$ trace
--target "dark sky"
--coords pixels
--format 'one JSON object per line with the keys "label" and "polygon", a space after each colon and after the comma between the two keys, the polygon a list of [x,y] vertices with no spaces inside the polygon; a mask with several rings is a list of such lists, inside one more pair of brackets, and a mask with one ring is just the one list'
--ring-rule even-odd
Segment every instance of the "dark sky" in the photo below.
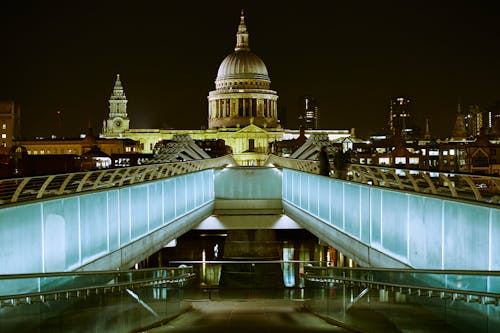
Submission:
{"label": "dark sky", "polygon": [[266,63],[272,82],[271,86],[280,96],[279,105],[288,109],[290,127],[297,127],[296,117],[302,95],[311,94],[319,101],[322,128],[348,129],[354,126],[362,136],[381,129],[386,122],[388,100],[402,94],[413,101],[412,117],[423,127],[425,118],[429,117],[433,134],[449,137],[454,122],[458,98],[463,105],[477,104],[484,108],[500,99],[500,12],[494,1],[298,1],[298,5],[287,1],[82,1],[2,1],[0,5],[0,98],[20,102],[23,115],[23,135],[27,137],[57,133],[56,111],[62,110],[63,136],[75,136],[85,131],[89,122],[99,130],[108,112],[108,101],[116,74],[120,73],[129,103],[128,110],[132,128],[200,128],[207,125],[207,94],[213,89],[217,70],[224,57],[233,51],[240,10],[245,9],[251,49]]}

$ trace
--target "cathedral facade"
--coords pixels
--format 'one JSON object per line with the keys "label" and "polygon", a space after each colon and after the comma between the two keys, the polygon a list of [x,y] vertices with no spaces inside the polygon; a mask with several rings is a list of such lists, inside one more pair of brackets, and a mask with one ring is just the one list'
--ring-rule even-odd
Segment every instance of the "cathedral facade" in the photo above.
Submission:
{"label": "cathedral facade", "polygon": [[[103,133],[105,137],[118,137],[129,138],[140,142],[144,153],[151,153],[156,143],[162,140],[171,140],[174,135],[188,135],[195,140],[213,140],[222,139],[232,149],[233,155],[238,164],[244,166],[255,166],[262,165],[270,151],[271,143],[293,138],[299,135],[299,130],[286,130],[280,127],[277,112],[277,106],[278,96],[277,92],[271,89],[271,82],[267,68],[263,61],[250,50],[248,32],[243,11],[242,11],[236,37],[236,45],[233,53],[229,54],[220,64],[215,81],[215,90],[209,92],[208,99],[208,130],[189,130],[131,129],[127,112],[127,100],[118,74],[113,91],[109,102],[109,115],[103,124]],[[349,131],[339,130],[322,131],[328,133],[330,139],[349,136]]]}

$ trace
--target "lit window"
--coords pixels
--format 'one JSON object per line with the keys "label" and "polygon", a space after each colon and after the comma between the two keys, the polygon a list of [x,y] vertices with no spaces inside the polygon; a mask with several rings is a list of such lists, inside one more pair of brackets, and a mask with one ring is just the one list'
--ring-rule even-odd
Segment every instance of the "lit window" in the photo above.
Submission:
{"label": "lit window", "polygon": [[[448,155],[448,151],[443,151],[443,155],[446,156]],[[450,155],[451,155],[451,154],[450,153]]]}
{"label": "lit window", "polygon": [[455,155],[455,150],[454,149],[450,149],[449,152],[450,155]]}
{"label": "lit window", "polygon": [[2,133],[1,137],[2,139],[6,139],[7,137],[6,133]]}
{"label": "lit window", "polygon": [[389,163],[389,158],[387,157],[383,157],[385,158],[379,158],[379,164],[382,165],[388,165]]}
{"label": "lit window", "polygon": [[2,129],[5,130],[7,126],[6,125],[4,122],[2,125]]}
{"label": "lit window", "polygon": [[405,164],[406,162],[406,158],[404,157],[396,157],[395,159],[395,163],[398,164]]}
{"label": "lit window", "polygon": [[410,157],[409,159],[409,163],[412,164],[419,164],[419,158],[417,157]]}

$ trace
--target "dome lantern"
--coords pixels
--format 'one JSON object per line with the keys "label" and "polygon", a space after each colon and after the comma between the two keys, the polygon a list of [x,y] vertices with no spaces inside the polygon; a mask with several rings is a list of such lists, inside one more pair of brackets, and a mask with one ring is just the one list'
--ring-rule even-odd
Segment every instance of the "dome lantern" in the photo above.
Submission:
{"label": "dome lantern", "polygon": [[249,44],[248,39],[249,41],[249,35],[246,27],[244,13],[243,9],[241,10],[240,23],[238,28],[237,37],[237,43],[235,49],[235,51],[250,51]]}

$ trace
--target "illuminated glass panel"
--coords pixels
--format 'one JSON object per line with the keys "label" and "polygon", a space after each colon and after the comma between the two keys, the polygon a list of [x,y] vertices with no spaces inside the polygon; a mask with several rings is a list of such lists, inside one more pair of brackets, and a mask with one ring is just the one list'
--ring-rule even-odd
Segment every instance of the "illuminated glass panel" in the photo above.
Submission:
{"label": "illuminated glass panel", "polygon": [[331,200],[330,204],[331,214],[331,224],[343,230],[344,223],[343,212],[343,207],[344,196],[342,183],[337,181],[331,181],[330,186],[330,196]]}
{"label": "illuminated glass panel", "polygon": [[176,204],[175,191],[175,179],[171,178],[172,179],[167,179],[163,181],[163,192],[164,214],[164,223],[169,223],[175,219],[175,208]]}
{"label": "illuminated glass panel", "polygon": [[188,212],[194,209],[195,208],[196,196],[196,192],[198,191],[198,187],[196,187],[195,179],[195,175],[193,174],[188,174],[184,176],[186,181],[185,183],[186,191],[186,212]]}
{"label": "illuminated glass panel", "polygon": [[[30,204],[17,207],[5,208],[0,210],[0,251],[2,258],[2,263],[0,266],[0,274],[6,274],[25,273],[42,271],[42,243],[40,235],[42,230],[41,221],[41,204]],[[21,256],[24,260],[18,260]]]}
{"label": "illuminated glass panel", "polygon": [[407,230],[408,204],[407,195],[403,193],[384,190],[382,192],[382,215],[383,219],[382,228],[382,242],[383,248],[402,258],[407,258],[407,238],[408,234]]}
{"label": "illuminated glass panel", "polygon": [[80,265],[79,240],[79,201],[78,197],[70,197],[64,199],[45,202],[43,206],[44,234],[43,232],[45,248],[44,253],[45,271],[66,271],[73,267],[75,268]]}
{"label": "illuminated glass panel", "polygon": [[319,195],[318,200],[319,212],[319,216],[322,220],[326,221],[330,221],[330,190],[330,178],[326,177],[318,177]]}
{"label": "illuminated glass panel", "polygon": [[[319,216],[319,198],[321,194],[322,193],[318,193],[322,190],[319,187],[319,178],[321,177],[314,175],[308,175],[308,198],[308,202],[307,206],[310,213],[316,216]],[[328,191],[328,187],[326,186],[325,188],[327,192]]]}
{"label": "illuminated glass panel", "polygon": [[153,230],[161,226],[163,222],[162,196],[162,182],[156,182],[148,184],[148,195],[149,201],[148,199],[149,213],[149,231]]}
{"label": "illuminated glass panel", "polygon": [[130,188],[123,188],[119,190],[120,212],[120,245],[127,244],[130,240],[130,210]]}
{"label": "illuminated glass panel", "polygon": [[107,252],[107,226],[106,215],[103,214],[102,207],[106,204],[107,196],[105,192],[98,192],[87,195],[80,195],[80,230],[81,240],[80,238],[81,248],[82,262],[89,261],[97,256]]}
{"label": "illuminated glass panel", "polygon": [[283,199],[286,200],[291,200],[292,176],[291,178],[290,171],[287,169],[283,169],[283,187],[282,191]]}
{"label": "illuminated glass panel", "polygon": [[465,204],[460,202],[444,201],[444,216],[446,217],[444,221],[444,265],[443,269],[450,269],[463,268],[475,270],[483,269],[488,266],[488,251],[489,237],[488,233],[489,226],[488,219],[489,211],[487,207]]}
{"label": "illuminated glass panel", "polygon": [[361,235],[360,237],[362,241],[368,244],[370,243],[370,211],[371,213],[370,204],[370,188],[363,186],[359,186],[360,194],[360,211]]}
{"label": "illuminated glass panel", "polygon": [[300,205],[301,188],[300,185],[300,173],[298,172],[291,171],[292,173],[292,198],[291,202],[295,204],[296,205]]}
{"label": "illuminated glass panel", "polygon": [[180,177],[175,177],[175,199],[176,203],[175,208],[175,218],[177,218],[183,215],[187,212],[186,197],[186,178],[183,176],[178,176]]}
{"label": "illuminated glass panel", "polygon": [[108,248],[110,252],[115,250],[120,247],[119,238],[120,233],[119,226],[120,217],[119,190],[111,190],[106,192],[108,196],[107,201],[108,223],[109,236],[108,237]]}
{"label": "illuminated glass panel", "polygon": [[442,263],[441,257],[442,253],[442,201],[438,199],[427,197],[412,195],[409,199],[409,260],[412,265],[416,267],[425,267],[431,269],[441,269]]}
{"label": "illuminated glass panel", "polygon": [[214,200],[215,196],[215,179],[214,170],[207,170],[209,171],[205,171],[211,176],[207,176],[205,179],[207,185],[206,189],[208,197],[209,195],[208,199],[206,198],[205,197],[205,201],[212,200]]}
{"label": "illuminated glass panel", "polygon": [[[41,212],[42,214],[41,204],[31,204],[18,207],[5,208],[0,210],[0,253],[2,257],[0,268],[0,274],[10,274],[39,272],[43,272],[42,248],[41,229]],[[24,281],[3,281],[0,285],[0,294],[9,294],[31,290],[37,287],[36,281],[27,279]]]}
{"label": "illuminated glass panel", "polygon": [[[500,209],[491,209],[491,215],[490,222],[491,226],[490,230],[491,240],[490,247],[491,245],[490,252],[491,259],[490,262],[490,270],[500,270],[500,256],[495,254],[500,253]],[[500,282],[498,285],[498,289],[496,292],[500,293]]]}
{"label": "illuminated glass panel", "polygon": [[194,205],[197,207],[205,203],[203,197],[204,199],[205,190],[204,192],[205,184],[203,180],[204,172],[199,172],[194,175],[195,179],[195,186],[193,191],[195,196]]}
{"label": "illuminated glass panel", "polygon": [[148,232],[148,189],[147,185],[140,185],[131,187],[131,229],[131,240],[136,239],[144,235]]}
{"label": "illuminated glass panel", "polygon": [[282,199],[282,191],[281,174],[279,170],[272,168],[226,168],[215,172],[215,178],[214,176],[215,194],[216,198],[225,199]]}
{"label": "illuminated glass panel", "polygon": [[300,182],[298,185],[301,190],[300,195],[300,197],[299,206],[306,210],[308,210],[308,199],[310,188],[309,190],[308,181],[309,175],[305,173],[300,173],[299,176]]}
{"label": "illuminated glass panel", "polygon": [[344,183],[344,197],[349,200],[344,200],[344,216],[345,226],[344,230],[349,234],[359,239],[361,238],[360,231],[360,196],[359,185]]}
{"label": "illuminated glass panel", "polygon": [[382,203],[381,205],[382,199],[382,190],[375,188],[370,189],[371,196],[370,194],[371,215],[370,220],[371,218],[371,244],[377,248],[382,248],[382,235],[381,237],[382,229]]}

